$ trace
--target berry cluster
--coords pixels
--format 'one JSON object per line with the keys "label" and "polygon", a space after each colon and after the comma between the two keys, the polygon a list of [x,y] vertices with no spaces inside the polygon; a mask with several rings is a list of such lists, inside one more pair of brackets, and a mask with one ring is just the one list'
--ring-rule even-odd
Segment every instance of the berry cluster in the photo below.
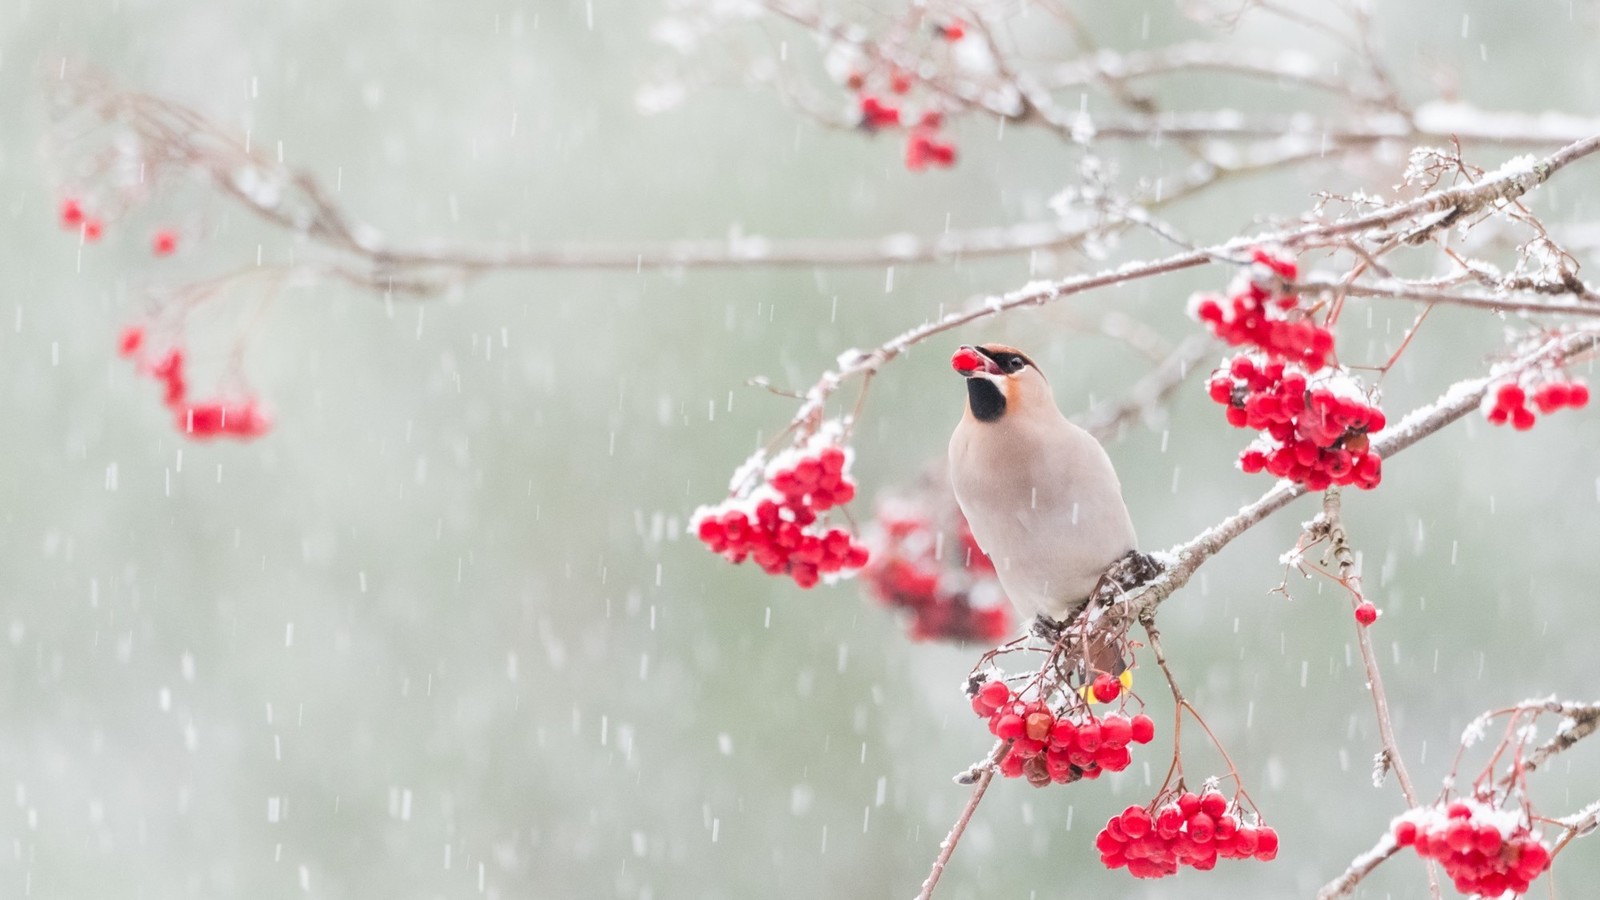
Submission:
{"label": "berry cluster", "polygon": [[[1010,634],[1013,624],[1010,606],[1001,593],[991,560],[978,547],[947,488],[921,502],[905,497],[880,502],[875,526],[868,537],[872,561],[861,574],[868,591],[884,605],[910,612],[909,631],[913,640],[950,640],[996,644]],[[960,549],[955,553],[947,549],[953,545]]]}
{"label": "berry cluster", "polygon": [[[899,128],[906,129],[904,164],[909,171],[918,172],[933,168],[950,168],[956,163],[957,153],[954,143],[942,137],[943,116],[938,109],[930,108],[918,114],[908,112],[893,97],[904,97],[911,93],[916,81],[913,73],[899,66],[889,66],[884,70],[871,73],[852,68],[843,78],[845,86],[856,95],[857,119],[860,128],[870,133]],[[934,36],[953,45],[967,36],[967,26],[958,18],[933,26]]]}
{"label": "berry cluster", "polygon": [[185,353],[179,346],[169,349],[152,363],[145,356],[145,332],[140,326],[130,326],[123,331],[119,339],[119,354],[134,361],[139,372],[151,377],[163,386],[163,402],[172,414],[178,430],[192,439],[200,440],[218,437],[249,439],[261,436],[270,429],[270,418],[260,409],[256,398],[248,397],[241,401],[212,400],[195,402],[189,399]]}
{"label": "berry cluster", "polygon": [[[58,221],[63,229],[77,233],[86,244],[100,240],[104,234],[104,222],[100,217],[88,214],[81,200],[73,197],[62,198],[58,207]],[[178,242],[177,233],[170,229],[160,229],[151,236],[151,253],[158,257],[171,255],[176,251]]]}
{"label": "berry cluster", "polygon": [[1540,413],[1548,414],[1564,408],[1580,409],[1588,404],[1589,390],[1585,382],[1551,379],[1528,385],[1515,381],[1504,382],[1486,394],[1483,413],[1491,424],[1498,425],[1511,424],[1516,430],[1528,430],[1536,423],[1535,412],[1528,405],[1530,400]]}
{"label": "berry cluster", "polygon": [[1334,484],[1373,488],[1381,481],[1381,459],[1369,446],[1368,434],[1382,430],[1387,422],[1381,409],[1366,400],[1354,379],[1338,369],[1309,376],[1298,364],[1257,354],[1240,354],[1214,373],[1208,384],[1208,394],[1216,402],[1227,407],[1227,420],[1236,427],[1261,431],[1259,440],[1240,454],[1239,465],[1247,474],[1262,471],[1320,490]]}
{"label": "berry cluster", "polygon": [[1130,743],[1147,744],[1154,736],[1154,722],[1142,713],[1130,718],[1117,712],[1098,719],[1084,707],[1057,713],[1042,701],[1024,701],[1002,681],[990,680],[979,686],[971,702],[975,713],[988,719],[989,729],[998,738],[1012,742],[998,766],[1004,777],[1024,777],[1035,786],[1098,778],[1104,771],[1120,772],[1131,764]]}
{"label": "berry cluster", "polygon": [[1124,867],[1136,878],[1156,878],[1173,875],[1185,864],[1199,870],[1211,870],[1219,859],[1255,859],[1266,862],[1276,858],[1279,837],[1272,827],[1245,824],[1239,812],[1217,791],[1209,790],[1199,795],[1186,791],[1153,811],[1134,805],[1110,819],[1094,840],[1103,864],[1112,869]]}
{"label": "berry cluster", "polygon": [[691,529],[711,550],[738,564],[749,558],[769,574],[787,574],[802,588],[814,587],[821,579],[861,568],[868,561],[868,550],[842,528],[821,529],[819,514],[853,499],[856,487],[848,475],[850,452],[823,439],[775,458],[766,468],[766,483],[745,496],[733,497],[715,506],[697,508],[690,521]]}
{"label": "berry cluster", "polygon": [[1548,868],[1551,858],[1550,849],[1530,831],[1526,819],[1515,812],[1499,810],[1471,799],[1434,807],[1411,810],[1394,819],[1390,830],[1399,847],[1412,846],[1422,858],[1438,860],[1460,893],[1496,897],[1506,892],[1521,894],[1527,891],[1531,882]]}
{"label": "berry cluster", "polygon": [[908,170],[915,172],[930,168],[948,168],[953,166],[956,160],[956,151],[953,143],[939,139],[938,126],[942,119],[936,112],[924,115],[922,123],[909,133],[905,150],[905,164]]}
{"label": "berry cluster", "polygon": [[103,233],[103,223],[101,219],[86,213],[80,201],[70,197],[62,200],[59,206],[59,222],[64,229],[77,232],[85,242],[93,242],[99,240]]}
{"label": "berry cluster", "polygon": [[1297,266],[1293,260],[1256,247],[1252,252],[1253,264],[1242,272],[1225,297],[1200,293],[1191,302],[1191,313],[1223,340],[1233,346],[1253,346],[1271,356],[1295,362],[1314,372],[1329,364],[1334,348],[1333,334],[1302,315],[1291,317],[1290,313],[1297,310],[1300,300],[1298,295],[1284,290],[1284,285],[1293,283],[1297,275]]}

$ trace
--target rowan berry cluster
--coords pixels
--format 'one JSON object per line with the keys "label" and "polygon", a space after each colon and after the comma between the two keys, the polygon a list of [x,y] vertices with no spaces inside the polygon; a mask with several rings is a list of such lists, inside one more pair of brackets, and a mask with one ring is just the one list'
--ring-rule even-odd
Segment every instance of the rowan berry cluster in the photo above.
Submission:
{"label": "rowan berry cluster", "polygon": [[180,347],[171,347],[152,362],[146,352],[145,333],[142,327],[130,326],[123,331],[119,339],[119,355],[133,360],[139,373],[149,376],[163,386],[163,403],[171,413],[179,432],[192,439],[201,440],[219,437],[249,439],[261,436],[271,428],[270,419],[260,408],[254,396],[237,401],[223,400],[192,401],[189,397],[185,351]]}
{"label": "rowan berry cluster", "polygon": [[988,719],[989,729],[998,738],[1012,742],[999,764],[999,772],[1006,777],[1024,777],[1035,786],[1097,778],[1104,772],[1123,771],[1132,761],[1129,743],[1146,744],[1154,738],[1154,722],[1142,713],[1129,717],[1119,712],[1097,718],[1085,704],[1055,711],[1047,703],[1037,700],[1025,701],[1003,681],[989,680],[978,686],[971,702],[975,713]]}
{"label": "rowan berry cluster", "polygon": [[1368,435],[1383,430],[1387,421],[1381,409],[1367,401],[1354,379],[1338,369],[1310,375],[1299,365],[1257,353],[1237,355],[1214,373],[1208,384],[1208,394],[1216,402],[1227,407],[1227,420],[1236,427],[1261,431],[1259,439],[1240,454],[1239,465],[1247,474],[1263,471],[1320,490],[1335,484],[1373,488],[1381,481],[1381,459],[1370,447]]}
{"label": "rowan berry cluster", "polygon": [[1528,430],[1535,424],[1536,416],[1528,402],[1542,414],[1549,414],[1564,408],[1578,409],[1586,406],[1589,400],[1589,390],[1585,382],[1546,377],[1543,373],[1500,384],[1486,394],[1483,409],[1489,423],[1496,425],[1511,424],[1516,430]]}
{"label": "rowan berry cluster", "polygon": [[1135,878],[1157,878],[1176,874],[1182,865],[1205,871],[1213,868],[1219,859],[1255,859],[1268,862],[1276,857],[1279,842],[1277,833],[1270,827],[1247,823],[1241,811],[1213,789],[1200,794],[1184,792],[1152,810],[1133,805],[1110,819],[1094,840],[1103,864],[1112,869],[1126,867]]}
{"label": "rowan berry cluster", "polygon": [[1300,297],[1287,289],[1299,274],[1294,260],[1260,247],[1252,250],[1253,263],[1239,275],[1226,298],[1199,293],[1191,303],[1191,313],[1227,343],[1255,348],[1232,358],[1214,373],[1206,388],[1212,400],[1227,407],[1227,419],[1232,426],[1260,431],[1259,439],[1239,455],[1239,466],[1247,473],[1265,471],[1318,491],[1337,484],[1373,488],[1381,481],[1381,458],[1369,448],[1368,435],[1384,428],[1386,418],[1348,371],[1332,365],[1334,342],[1333,333],[1311,321],[1300,309]]}
{"label": "rowan berry cluster", "polygon": [[[104,236],[105,223],[100,217],[88,213],[82,201],[74,197],[65,197],[58,204],[58,222],[64,230],[77,233],[84,243],[96,242]],[[151,237],[151,253],[157,257],[173,255],[178,245],[178,233],[171,229],[159,229]]]}
{"label": "rowan berry cluster", "polygon": [[1497,897],[1506,892],[1521,894],[1527,891],[1531,882],[1548,868],[1552,855],[1544,842],[1531,833],[1527,818],[1517,812],[1497,809],[1474,799],[1407,811],[1394,820],[1390,830],[1397,845],[1413,847],[1421,857],[1438,861],[1461,893]]}
{"label": "rowan berry cluster", "polygon": [[992,562],[977,546],[963,516],[946,488],[937,503],[933,498],[893,498],[880,502],[875,525],[869,536],[871,560],[861,576],[869,592],[883,605],[908,611],[910,636],[915,640],[935,639],[995,643],[1010,635],[1013,624],[1010,606],[1001,593]]}
{"label": "rowan berry cluster", "polygon": [[62,200],[59,205],[58,218],[63,229],[77,232],[84,242],[93,242],[99,240],[103,234],[103,223],[100,218],[87,213],[78,199],[69,197]]}
{"label": "rowan berry cluster", "polygon": [[1273,357],[1295,362],[1314,372],[1329,364],[1335,347],[1332,332],[1312,322],[1299,308],[1300,296],[1285,289],[1297,277],[1297,265],[1293,260],[1261,248],[1252,250],[1253,264],[1242,271],[1225,297],[1212,294],[1198,294],[1191,302],[1191,313],[1221,339],[1233,346],[1253,346]]}
{"label": "rowan berry cluster", "polygon": [[[912,92],[916,80],[912,73],[898,66],[890,66],[884,71],[864,72],[853,69],[845,76],[845,86],[856,95],[859,125],[864,131],[875,132],[904,127],[906,131],[904,163],[908,170],[917,172],[932,168],[950,168],[956,163],[957,153],[954,143],[942,137],[943,115],[936,109],[928,109],[916,115],[908,114],[893,97],[904,97]],[[932,27],[932,33],[940,40],[953,45],[967,36],[966,24],[957,18]]]}
{"label": "rowan berry cluster", "polygon": [[843,529],[822,527],[818,517],[833,507],[847,503],[855,496],[855,484],[849,477],[850,452],[822,438],[778,456],[765,469],[765,483],[748,494],[695,510],[689,527],[711,550],[738,564],[749,558],[769,574],[786,574],[804,589],[862,567],[868,560],[868,550]]}

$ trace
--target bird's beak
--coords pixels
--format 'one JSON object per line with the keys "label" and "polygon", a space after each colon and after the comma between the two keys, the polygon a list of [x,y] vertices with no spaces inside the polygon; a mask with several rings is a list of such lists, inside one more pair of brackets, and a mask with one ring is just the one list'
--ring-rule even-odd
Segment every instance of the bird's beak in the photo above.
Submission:
{"label": "bird's beak", "polygon": [[980,373],[997,376],[1003,374],[998,365],[978,348],[970,345],[961,345],[952,357],[951,362],[953,369],[964,377],[971,377]]}

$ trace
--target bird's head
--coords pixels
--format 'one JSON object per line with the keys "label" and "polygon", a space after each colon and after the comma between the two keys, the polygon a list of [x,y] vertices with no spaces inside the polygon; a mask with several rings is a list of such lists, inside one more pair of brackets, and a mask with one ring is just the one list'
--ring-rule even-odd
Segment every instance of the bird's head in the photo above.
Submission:
{"label": "bird's head", "polygon": [[968,394],[968,410],[975,419],[986,422],[997,421],[1008,413],[1035,408],[1056,409],[1051,389],[1043,374],[1026,354],[1010,346],[992,343],[981,345],[963,345],[956,351],[951,360],[953,368],[966,379]]}

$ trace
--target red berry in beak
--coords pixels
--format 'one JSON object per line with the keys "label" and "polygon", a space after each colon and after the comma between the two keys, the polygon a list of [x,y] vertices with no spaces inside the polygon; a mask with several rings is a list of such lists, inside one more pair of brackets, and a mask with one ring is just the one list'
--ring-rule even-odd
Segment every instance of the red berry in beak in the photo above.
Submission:
{"label": "red berry in beak", "polygon": [[956,371],[964,375],[970,372],[985,368],[985,362],[982,356],[972,348],[963,346],[956,351],[951,360],[952,367]]}

